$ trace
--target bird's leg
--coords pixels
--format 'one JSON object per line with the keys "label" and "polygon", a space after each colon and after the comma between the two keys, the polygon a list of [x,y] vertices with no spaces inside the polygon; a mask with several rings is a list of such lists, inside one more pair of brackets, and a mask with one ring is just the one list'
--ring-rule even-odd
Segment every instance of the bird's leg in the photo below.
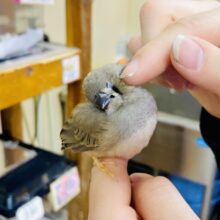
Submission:
{"label": "bird's leg", "polygon": [[95,166],[101,171],[103,172],[112,178],[114,178],[114,176],[110,169],[103,163],[102,162],[99,158],[93,155],[91,155],[92,158]]}

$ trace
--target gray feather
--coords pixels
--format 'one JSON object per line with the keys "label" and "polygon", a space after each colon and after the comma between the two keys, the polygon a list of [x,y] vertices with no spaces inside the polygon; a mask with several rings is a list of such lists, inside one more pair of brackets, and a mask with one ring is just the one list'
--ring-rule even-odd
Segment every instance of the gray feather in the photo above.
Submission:
{"label": "gray feather", "polygon": [[90,73],[87,76],[84,80],[83,83],[83,90],[85,95],[89,101],[94,102],[94,98],[95,94],[106,86],[106,82],[109,82],[113,84],[118,88],[122,88],[120,89],[122,90],[127,87],[120,79],[119,76],[122,71],[124,67],[123,65],[115,64],[108,64],[98,69],[94,70]]}
{"label": "gray feather", "polygon": [[[111,156],[124,156],[120,154],[124,154],[126,158],[130,158],[148,144],[148,142],[154,130],[157,119],[157,109],[156,104],[153,98],[146,90],[139,87],[129,86],[122,81],[119,76],[125,66],[117,64],[110,64],[93,71],[84,79],[83,86],[84,93],[88,100],[88,102],[78,105],[74,110],[70,119],[65,123],[61,132],[62,148],[71,148],[76,151],[93,151],[102,156],[110,155]],[[99,110],[96,105],[96,95],[106,87],[106,84],[110,85],[111,84],[117,88],[116,95],[111,100],[106,110],[104,111]],[[132,150],[136,147],[136,151]],[[138,146],[133,146],[137,143]],[[117,151],[119,147],[121,150]]]}
{"label": "gray feather", "polygon": [[98,147],[100,144],[101,138],[108,122],[105,120],[104,119],[105,115],[97,109],[90,103],[84,103],[79,105],[73,110],[72,117],[66,121],[60,134],[62,142],[62,147],[63,149],[67,148],[71,148],[74,150],[78,151],[82,151],[91,150]]}

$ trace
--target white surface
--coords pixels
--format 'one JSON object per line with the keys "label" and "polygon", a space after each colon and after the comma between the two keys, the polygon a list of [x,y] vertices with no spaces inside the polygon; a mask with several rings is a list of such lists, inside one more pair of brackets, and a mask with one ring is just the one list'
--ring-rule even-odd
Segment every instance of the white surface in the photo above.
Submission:
{"label": "white surface", "polygon": [[44,147],[42,148],[51,151],[55,153],[61,153],[61,146],[60,133],[62,126],[62,117],[61,108],[59,100],[59,94],[61,90],[61,86],[60,88],[55,89],[43,94],[41,97],[41,99],[39,107],[38,128],[38,140],[39,146]]}
{"label": "white surface", "polygon": [[31,200],[23,205],[24,206],[19,207],[16,213],[16,220],[40,220],[44,215],[44,211],[43,202],[41,198],[37,196],[38,197],[35,197]]}
{"label": "white surface", "polygon": [[62,75],[63,83],[66,84],[67,84],[76,80],[80,78],[80,59],[79,55],[75,55],[77,56],[71,56],[73,57],[66,58],[62,60],[63,76]]}
{"label": "white surface", "polygon": [[195,120],[190,119],[185,117],[178,116],[171,114],[170,114],[163,112],[158,112],[158,121],[161,122],[172,125],[179,126],[189,129],[191,129],[195,131],[199,131],[199,122]]}

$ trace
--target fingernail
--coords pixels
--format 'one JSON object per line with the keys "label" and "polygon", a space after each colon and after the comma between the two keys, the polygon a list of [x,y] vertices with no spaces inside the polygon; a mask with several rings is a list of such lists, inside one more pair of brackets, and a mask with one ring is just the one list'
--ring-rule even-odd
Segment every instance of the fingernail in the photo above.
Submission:
{"label": "fingernail", "polygon": [[199,70],[202,68],[204,59],[204,52],[200,45],[193,40],[186,36],[182,35],[177,35],[177,36],[173,43],[172,52],[175,60],[180,64],[189,69],[198,71]]}
{"label": "fingernail", "polygon": [[124,70],[120,76],[120,78],[125,78],[130,77],[136,74],[136,73],[138,69],[138,61],[134,59],[135,60],[130,61],[130,63],[126,66]]}

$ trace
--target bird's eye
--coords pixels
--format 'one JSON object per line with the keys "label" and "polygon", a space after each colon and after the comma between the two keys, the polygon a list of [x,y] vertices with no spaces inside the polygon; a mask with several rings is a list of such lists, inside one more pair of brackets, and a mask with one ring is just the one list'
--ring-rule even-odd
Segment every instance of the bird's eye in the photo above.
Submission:
{"label": "bird's eye", "polygon": [[115,98],[115,96],[114,95],[110,95],[110,98]]}
{"label": "bird's eye", "polygon": [[122,95],[122,93],[117,87],[113,85],[112,88],[112,90],[121,95]]}
{"label": "bird's eye", "polygon": [[[116,86],[111,83],[112,82],[107,81],[106,84],[106,88],[111,88],[112,90],[120,95],[122,95],[122,93]],[[113,98],[112,96],[111,98]]]}

